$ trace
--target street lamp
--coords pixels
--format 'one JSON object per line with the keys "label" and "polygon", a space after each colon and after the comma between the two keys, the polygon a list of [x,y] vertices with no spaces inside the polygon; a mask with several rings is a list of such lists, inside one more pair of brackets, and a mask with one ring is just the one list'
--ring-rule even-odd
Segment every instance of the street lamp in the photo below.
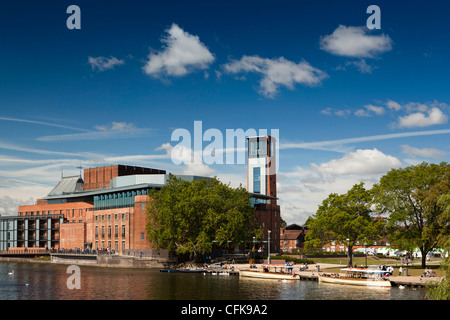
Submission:
{"label": "street lamp", "polygon": [[255,263],[256,254],[255,250],[256,252],[255,243],[255,237],[253,237],[253,249],[254,263]]}
{"label": "street lamp", "polygon": [[349,238],[345,239],[347,240],[347,256],[348,258],[347,263],[347,267],[351,266],[350,265],[350,261],[351,257],[350,256],[349,243],[350,239]]}
{"label": "street lamp", "polygon": [[271,230],[268,230],[268,264],[272,263],[271,262],[270,257],[270,238]]}
{"label": "street lamp", "polygon": [[364,242],[365,248],[365,266],[367,269],[367,241]]}

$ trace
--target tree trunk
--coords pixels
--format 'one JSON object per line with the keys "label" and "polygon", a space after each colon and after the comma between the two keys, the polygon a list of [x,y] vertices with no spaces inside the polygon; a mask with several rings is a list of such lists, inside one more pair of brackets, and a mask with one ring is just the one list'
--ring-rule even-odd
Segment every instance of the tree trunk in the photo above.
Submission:
{"label": "tree trunk", "polygon": [[424,268],[426,267],[426,258],[427,252],[421,248],[420,247],[421,255],[422,255],[421,260],[421,267]]}
{"label": "tree trunk", "polygon": [[352,246],[348,246],[347,256],[348,254],[347,261],[347,267],[349,267],[353,265],[352,262]]}

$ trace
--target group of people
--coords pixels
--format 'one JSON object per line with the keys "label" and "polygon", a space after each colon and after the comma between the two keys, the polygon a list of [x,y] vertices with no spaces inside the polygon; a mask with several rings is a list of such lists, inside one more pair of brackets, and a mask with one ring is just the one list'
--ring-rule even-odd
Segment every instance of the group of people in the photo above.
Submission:
{"label": "group of people", "polygon": [[429,269],[426,267],[421,277],[429,277],[433,276],[433,271],[430,269]]}
{"label": "group of people", "polygon": [[386,265],[381,265],[377,267],[379,268],[378,269],[382,271],[387,271],[383,274],[388,275],[392,275],[394,271],[394,268],[391,266],[386,267]]}

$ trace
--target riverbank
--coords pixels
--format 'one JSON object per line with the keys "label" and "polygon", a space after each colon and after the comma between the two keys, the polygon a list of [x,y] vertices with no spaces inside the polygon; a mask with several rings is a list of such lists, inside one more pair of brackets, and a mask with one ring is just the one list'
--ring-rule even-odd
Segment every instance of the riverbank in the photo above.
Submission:
{"label": "riverbank", "polygon": [[152,259],[121,255],[98,255],[76,254],[52,254],[46,258],[41,257],[37,258],[11,257],[0,257],[0,261],[13,262],[36,263],[62,264],[71,265],[94,266],[98,267],[113,268],[147,269],[158,269],[174,265],[169,262]]}

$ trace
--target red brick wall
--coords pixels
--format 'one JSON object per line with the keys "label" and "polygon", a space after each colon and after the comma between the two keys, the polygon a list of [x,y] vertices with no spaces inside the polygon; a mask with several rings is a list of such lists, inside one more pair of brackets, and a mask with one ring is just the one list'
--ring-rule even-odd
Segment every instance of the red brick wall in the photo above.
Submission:
{"label": "red brick wall", "polygon": [[52,214],[63,214],[66,219],[71,220],[78,220],[76,221],[82,220],[84,221],[89,211],[93,210],[93,204],[88,202],[72,202],[74,203],[52,204],[23,205],[18,207],[19,216],[31,215],[31,212],[33,212],[33,216],[39,216],[43,215],[44,210],[47,215],[50,210]]}
{"label": "red brick wall", "polygon": [[146,216],[146,208],[148,200],[148,196],[146,195],[135,196],[135,212],[133,217],[131,221],[130,221],[132,229],[131,235],[130,242],[132,248],[142,250],[151,249],[149,242],[146,235],[146,229],[145,231],[147,221]]}
{"label": "red brick wall", "polygon": [[110,188],[110,180],[115,177],[122,176],[140,174],[164,174],[167,172],[164,170],[132,166],[120,165],[114,165],[108,166],[94,168],[84,169],[84,190],[90,190]]}
{"label": "red brick wall", "polygon": [[84,248],[86,240],[86,232],[85,223],[64,223],[60,225],[60,248],[71,249],[80,248],[80,249]]}
{"label": "red brick wall", "polygon": [[[261,227],[263,234],[263,241],[268,241],[268,230],[271,230],[270,241],[271,249],[271,253],[280,251],[280,205],[262,204],[256,204],[255,207],[255,212],[256,220],[257,224]],[[267,249],[267,244],[261,244],[256,247],[263,246]]]}

